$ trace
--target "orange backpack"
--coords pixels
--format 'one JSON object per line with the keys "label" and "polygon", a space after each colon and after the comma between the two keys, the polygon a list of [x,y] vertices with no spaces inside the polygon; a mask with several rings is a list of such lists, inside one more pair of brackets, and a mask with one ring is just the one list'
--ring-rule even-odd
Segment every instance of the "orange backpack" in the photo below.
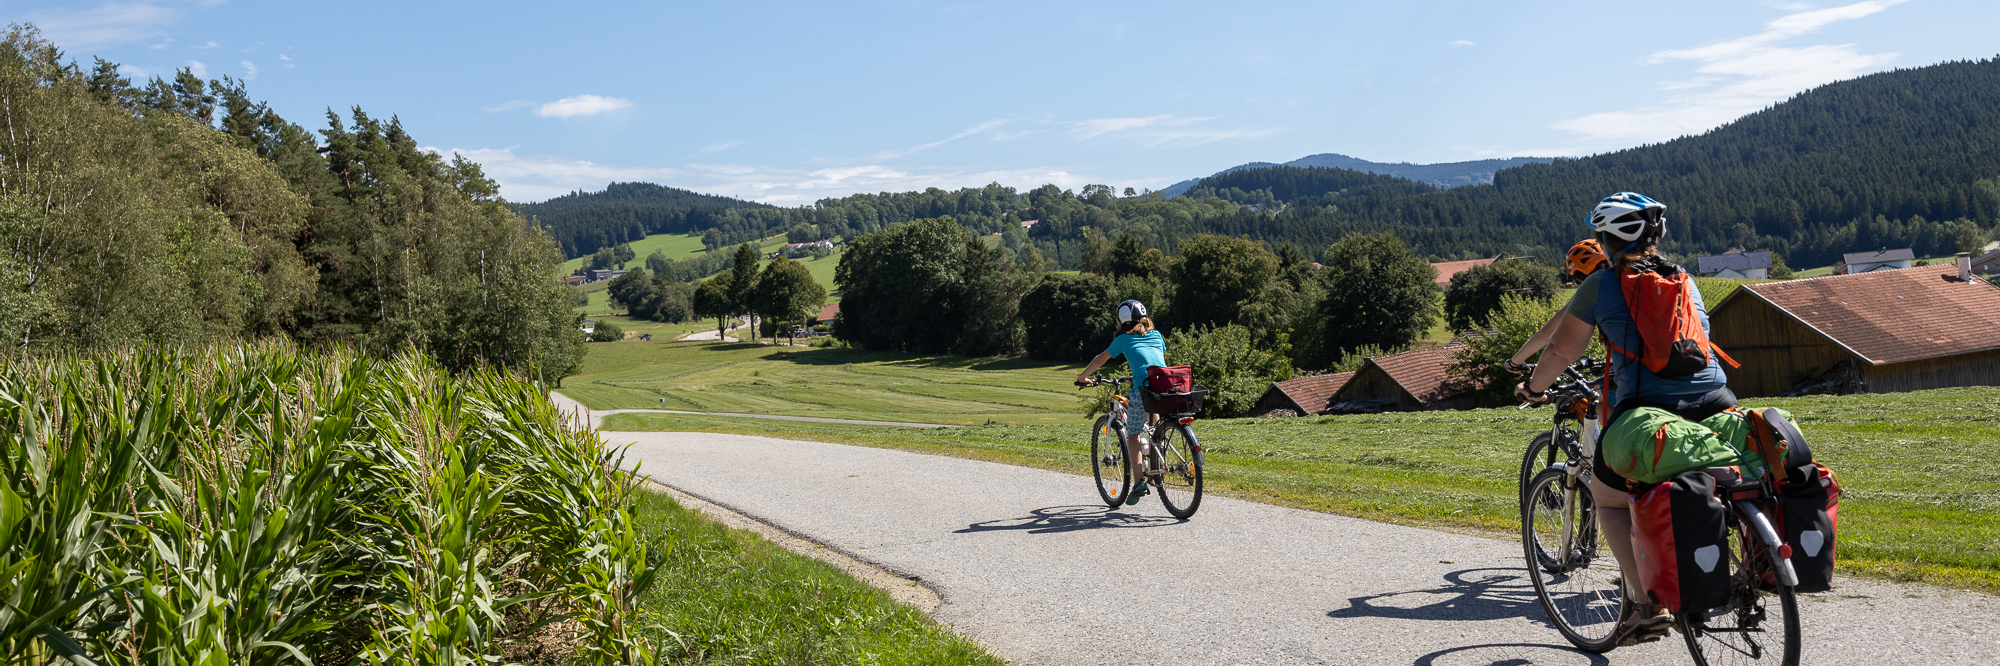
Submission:
{"label": "orange backpack", "polygon": [[1617,352],[1640,362],[1656,376],[1669,379],[1690,376],[1705,369],[1710,361],[1709,351],[1736,368],[1740,366],[1708,339],[1694,302],[1693,293],[1697,289],[1692,276],[1679,266],[1659,258],[1649,258],[1632,264],[1618,274],[1621,289],[1642,343],[1637,353],[1615,346],[1606,336],[1605,344]]}

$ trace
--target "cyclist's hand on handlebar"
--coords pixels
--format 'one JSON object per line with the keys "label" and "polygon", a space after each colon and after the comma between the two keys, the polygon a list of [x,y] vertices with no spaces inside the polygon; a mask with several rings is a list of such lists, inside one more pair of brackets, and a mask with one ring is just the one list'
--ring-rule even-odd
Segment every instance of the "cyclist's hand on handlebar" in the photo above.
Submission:
{"label": "cyclist's hand on handlebar", "polygon": [[1533,392],[1528,389],[1526,382],[1517,385],[1514,391],[1514,396],[1518,399],[1526,403],[1538,403],[1547,400],[1546,394]]}
{"label": "cyclist's hand on handlebar", "polygon": [[1089,379],[1079,378],[1074,383],[1077,388],[1088,388],[1094,385],[1094,381]]}
{"label": "cyclist's hand on handlebar", "polygon": [[1505,359],[1503,364],[1505,369],[1509,372],[1516,374],[1526,374],[1532,372],[1535,368],[1535,364],[1519,363],[1510,358]]}

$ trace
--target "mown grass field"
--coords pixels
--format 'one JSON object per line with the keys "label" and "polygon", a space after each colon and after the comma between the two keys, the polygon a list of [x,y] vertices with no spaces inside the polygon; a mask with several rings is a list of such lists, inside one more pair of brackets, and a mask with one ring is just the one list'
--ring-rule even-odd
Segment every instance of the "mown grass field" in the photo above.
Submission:
{"label": "mown grass field", "polygon": [[[657,234],[629,243],[636,256],[636,265],[641,265],[652,252],[659,251],[669,260],[685,259],[704,253],[706,249],[701,236],[691,236],[683,234]],[[563,267],[564,273],[570,273],[583,266],[590,260],[590,254],[564,261]]]}
{"label": "mown grass field", "polygon": [[885,594],[827,564],[789,552],[747,531],[731,529],[684,507],[662,493],[642,491],[635,494],[633,518],[661,572],[652,588],[638,596],[639,605],[655,614],[639,632],[657,645],[667,664],[879,664],[887,665],[998,664],[1002,662],[913,609],[895,602]]}
{"label": "mown grass field", "polygon": [[[1747,400],[1749,406],[1780,406],[1795,413],[1821,461],[1833,468],[1848,492],[1842,502],[1839,550],[1843,572],[2000,592],[2000,390],[1950,389],[1900,394]],[[1252,500],[1407,524],[1471,530],[1506,538],[1518,533],[1517,472],[1522,449],[1535,432],[1547,426],[1548,411],[1503,408],[1471,411],[1202,422],[1195,425],[1209,454],[1208,484],[1212,491]],[[613,415],[605,429],[728,432],[899,448],[1087,474],[1088,423],[1076,413],[1044,423],[928,430],[654,414]],[[1078,479],[1077,498],[1091,496],[1087,480]]]}
{"label": "mown grass field", "polygon": [[1061,423],[1075,420],[1081,393],[1069,385],[1080,366],[1015,359],[984,359],[907,355],[828,348],[779,347],[747,343],[652,343],[630,341],[592,344],[581,374],[563,380],[563,393],[595,409],[652,408],[715,412],[736,412],[948,424],[1019,423]]}

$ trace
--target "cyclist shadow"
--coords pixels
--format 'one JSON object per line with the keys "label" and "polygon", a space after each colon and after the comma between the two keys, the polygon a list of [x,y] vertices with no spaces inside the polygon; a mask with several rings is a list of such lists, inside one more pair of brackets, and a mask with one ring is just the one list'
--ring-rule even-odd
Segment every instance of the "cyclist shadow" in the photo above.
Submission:
{"label": "cyclist shadow", "polygon": [[[1535,590],[1521,568],[1475,568],[1451,572],[1445,575],[1446,584],[1442,586],[1349,598],[1349,607],[1326,613],[1331,619],[1367,617],[1427,621],[1485,621],[1529,617],[1547,627]],[[1415,662],[1416,666],[1432,666],[1440,664],[1488,664],[1503,666],[1552,663],[1549,659],[1560,655],[1564,663],[1610,664],[1605,657],[1575,650],[1565,643],[1496,643],[1454,647],[1424,655]]]}
{"label": "cyclist shadow", "polygon": [[971,533],[1007,530],[1020,530],[1032,534],[1060,533],[1083,530],[1111,528],[1138,528],[1164,526],[1184,522],[1174,518],[1123,513],[1098,505],[1072,505],[1051,507],[1035,510],[1025,517],[1001,519],[974,523],[953,533]]}

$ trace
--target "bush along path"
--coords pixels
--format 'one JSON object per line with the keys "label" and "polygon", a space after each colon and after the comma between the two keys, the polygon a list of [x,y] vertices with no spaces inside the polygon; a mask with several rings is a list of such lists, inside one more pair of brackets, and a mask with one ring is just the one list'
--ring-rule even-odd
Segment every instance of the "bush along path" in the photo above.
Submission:
{"label": "bush along path", "polygon": [[57,355],[0,361],[0,595],[0,664],[48,664],[59,659],[98,664],[289,663],[450,664],[491,660],[594,664],[655,662],[655,656],[635,633],[643,613],[636,603],[658,568],[629,513],[634,485],[614,470],[621,461],[593,434],[571,432],[533,383],[483,368],[454,375],[420,356],[384,361],[338,352],[313,355],[279,343],[196,351],[147,351]]}

